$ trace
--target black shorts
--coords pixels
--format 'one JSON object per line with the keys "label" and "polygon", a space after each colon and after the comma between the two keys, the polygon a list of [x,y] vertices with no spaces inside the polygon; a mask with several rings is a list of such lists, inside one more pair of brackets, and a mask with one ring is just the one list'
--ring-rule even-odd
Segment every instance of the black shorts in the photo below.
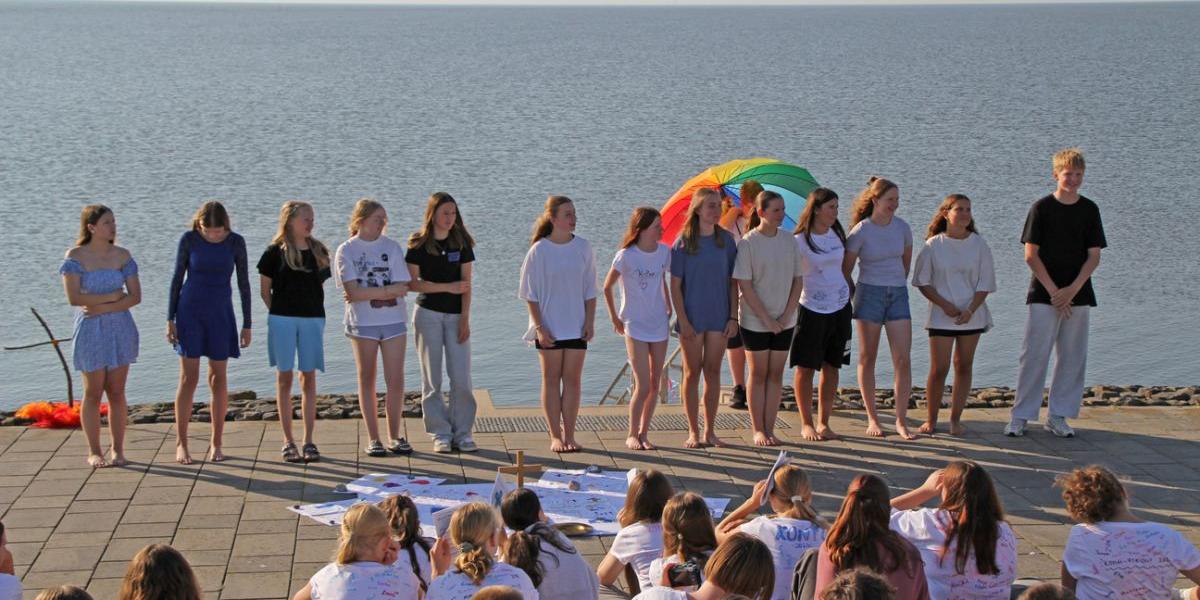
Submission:
{"label": "black shorts", "polygon": [[800,305],[795,335],[791,345],[789,361],[791,367],[800,367],[817,370],[827,364],[837,367],[850,364],[849,342],[852,336],[852,306],[849,304],[834,313],[824,314],[812,311]]}
{"label": "black shorts", "polygon": [[548,347],[542,346],[535,338],[535,348],[539,350],[586,350],[588,346],[587,342],[581,338],[574,338],[576,339],[556,340],[552,346]]}
{"label": "black shorts", "polygon": [[739,332],[732,337],[727,339],[727,349],[739,349],[743,348],[744,344],[739,327]]}
{"label": "black shorts", "polygon": [[985,333],[987,329],[958,330],[937,329],[928,329],[929,337],[954,337],[967,336]]}
{"label": "black shorts", "polygon": [[787,351],[790,346],[793,333],[793,329],[786,329],[776,334],[769,332],[762,332],[750,330],[743,327],[740,330],[740,336],[744,343],[745,350],[750,352],[765,351]]}

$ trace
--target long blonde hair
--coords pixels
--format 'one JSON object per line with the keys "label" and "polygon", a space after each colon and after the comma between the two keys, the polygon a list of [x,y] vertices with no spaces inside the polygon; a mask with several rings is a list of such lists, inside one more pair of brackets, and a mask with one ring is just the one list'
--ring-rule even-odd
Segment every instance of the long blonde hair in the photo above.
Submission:
{"label": "long blonde hair", "polygon": [[408,244],[409,249],[423,248],[429,255],[438,256],[441,252],[435,238],[435,228],[434,221],[437,210],[444,204],[454,204],[456,217],[454,225],[452,226],[446,239],[449,248],[457,250],[465,248],[473,248],[475,243],[473,238],[465,227],[457,202],[451,195],[445,192],[436,192],[428,199],[421,229],[411,235]]}
{"label": "long blonde hair", "polygon": [[456,510],[452,516],[449,531],[451,541],[458,546],[459,553],[455,560],[455,568],[469,578],[474,585],[479,586],[495,564],[495,559],[487,546],[502,524],[493,506],[482,502],[474,502],[465,505]]}
{"label": "long blonde hair", "polygon": [[[288,268],[295,271],[308,271],[307,267],[304,266],[302,252],[288,236],[288,223],[306,209],[313,212],[312,206],[308,203],[298,200],[289,200],[282,205],[279,215],[278,228],[270,244],[278,246],[283,254],[284,260]],[[330,263],[328,249],[322,242],[310,235],[307,240],[309,248],[312,252],[317,264],[318,269],[323,269],[328,267]]]}
{"label": "long blonde hair", "polygon": [[787,464],[778,468],[773,476],[774,486],[771,493],[791,504],[791,508],[776,514],[779,516],[808,521],[822,528],[828,528],[827,522],[819,516],[805,498],[811,498],[812,492],[811,482],[806,472],[797,465]]}
{"label": "long blonde hair", "polygon": [[[706,200],[714,199],[721,200],[718,192],[710,188],[702,188],[694,192],[686,214],[685,221],[680,234],[683,248],[688,254],[696,254],[699,250],[700,226],[699,222],[700,216],[700,209]],[[722,234],[723,228],[718,224],[714,224],[715,245],[724,248],[725,240]]]}
{"label": "long blonde hair", "polygon": [[851,214],[851,227],[872,215],[875,201],[892,189],[899,189],[895,183],[882,177],[870,176],[868,184],[858,196],[852,205]]}
{"label": "long blonde hair", "polygon": [[558,195],[551,195],[546,200],[543,211],[535,222],[531,241],[531,245],[535,243],[541,239],[550,235],[553,229],[553,225],[551,221],[557,214],[558,209],[563,205],[574,202],[569,197]]}
{"label": "long blonde hair", "polygon": [[151,544],[141,549],[129,563],[117,599],[122,600],[202,600],[201,590],[192,568],[180,552],[167,544]]}
{"label": "long blonde hair", "polygon": [[76,242],[76,246],[83,246],[89,244],[92,238],[92,234],[87,226],[97,224],[106,214],[113,213],[110,208],[101,204],[93,204],[84,207],[81,212],[80,221],[80,232]]}
{"label": "long blonde hair", "polygon": [[357,235],[361,222],[371,216],[375,211],[384,209],[383,205],[379,202],[371,198],[364,197],[358,200],[353,208],[348,226],[348,229],[351,236]]}
{"label": "long blonde hair", "polygon": [[383,538],[391,536],[392,532],[391,525],[384,511],[374,504],[364,502],[353,505],[344,515],[338,539],[338,546],[333,559],[338,564],[347,564],[359,561]]}

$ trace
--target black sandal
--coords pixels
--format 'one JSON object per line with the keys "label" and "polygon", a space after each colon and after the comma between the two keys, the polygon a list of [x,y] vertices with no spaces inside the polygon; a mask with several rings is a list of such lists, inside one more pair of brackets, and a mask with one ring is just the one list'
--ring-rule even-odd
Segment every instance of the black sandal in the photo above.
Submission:
{"label": "black sandal", "polygon": [[316,462],[320,460],[320,454],[316,445],[312,443],[305,443],[302,448],[303,456],[303,460],[306,462]]}
{"label": "black sandal", "polygon": [[379,440],[371,440],[367,447],[365,448],[365,452],[368,456],[375,457],[382,457],[387,455],[387,451]]}
{"label": "black sandal", "polygon": [[411,454],[413,450],[411,446],[404,437],[390,440],[389,449],[393,454],[404,455]]}
{"label": "black sandal", "polygon": [[281,453],[284,460],[289,463],[296,463],[303,462],[303,459],[298,451],[294,442],[289,442],[283,446]]}

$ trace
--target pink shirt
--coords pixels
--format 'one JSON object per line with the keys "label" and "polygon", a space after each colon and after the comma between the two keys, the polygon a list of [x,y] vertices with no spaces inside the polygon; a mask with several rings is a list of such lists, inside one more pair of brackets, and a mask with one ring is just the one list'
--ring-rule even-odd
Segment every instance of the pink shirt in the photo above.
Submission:
{"label": "pink shirt", "polygon": [[[897,589],[896,600],[929,600],[930,598],[921,558],[916,548],[906,540],[902,540],[908,555],[904,565],[884,574],[890,584]],[[837,576],[826,545],[822,544],[819,550],[815,588],[815,592],[818,597],[824,590]],[[880,552],[885,552],[884,548],[881,543],[878,547]]]}

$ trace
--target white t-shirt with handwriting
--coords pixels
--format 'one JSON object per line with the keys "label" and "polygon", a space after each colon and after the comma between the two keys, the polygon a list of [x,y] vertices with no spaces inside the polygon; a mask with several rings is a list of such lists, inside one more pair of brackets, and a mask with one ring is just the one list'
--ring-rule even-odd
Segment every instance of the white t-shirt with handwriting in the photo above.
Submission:
{"label": "white t-shirt with handwriting", "polygon": [[375,562],[364,561],[346,564],[330,563],[313,575],[309,581],[312,600],[355,600],[363,598],[387,598],[391,600],[414,600],[418,598],[419,586],[416,576],[410,571],[399,570],[392,565],[386,565]]}
{"label": "white t-shirt with handwriting", "polygon": [[774,561],[775,575],[775,585],[772,600],[790,600],[792,576],[795,566],[806,550],[818,548],[826,537],[826,530],[807,520],[784,517],[775,517],[761,516],[740,526],[739,531],[753,536],[763,542],[771,552]]}
{"label": "white t-shirt with handwriting", "polygon": [[495,563],[479,585],[475,585],[467,575],[453,568],[433,581],[426,595],[426,600],[468,600],[483,587],[494,586],[509,586],[519,591],[525,600],[539,600],[539,595],[526,573],[517,567],[504,563]]}
{"label": "white t-shirt with handwriting", "polygon": [[1078,524],[1072,527],[1063,555],[1063,565],[1077,581],[1076,595],[1079,600],[1113,599],[1142,600],[1171,599],[1174,582],[1180,571],[1200,567],[1200,551],[1180,533],[1163,524],[1147,522],[1101,522],[1092,524]]}
{"label": "white t-shirt with handwriting", "polygon": [[1010,597],[1012,584],[1016,577],[1017,559],[1016,539],[1010,526],[1006,522],[1000,521],[994,560],[1000,573],[989,575],[979,574],[973,552],[969,556],[962,574],[957,573],[955,565],[955,553],[958,541],[951,545],[943,557],[942,550],[951,519],[950,513],[941,509],[923,508],[905,511],[892,510],[891,528],[911,542],[921,553],[931,600],[1005,600]]}
{"label": "white t-shirt with handwriting", "polygon": [[669,324],[664,279],[670,272],[670,248],[660,242],[654,252],[645,252],[635,245],[618,250],[612,262],[612,268],[619,273],[622,292],[622,302],[618,317],[624,324],[627,335],[635,340],[645,342],[658,342],[667,340],[669,336]]}

